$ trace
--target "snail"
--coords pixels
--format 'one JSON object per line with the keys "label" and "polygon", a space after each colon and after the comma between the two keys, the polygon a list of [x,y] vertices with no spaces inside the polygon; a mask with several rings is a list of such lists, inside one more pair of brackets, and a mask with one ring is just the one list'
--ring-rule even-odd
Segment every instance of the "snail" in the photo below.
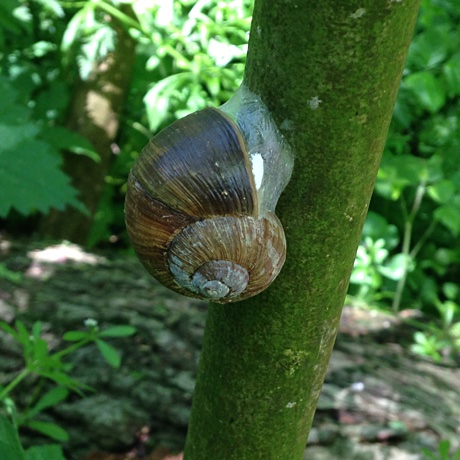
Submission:
{"label": "snail", "polygon": [[284,230],[274,210],[279,197],[289,180],[292,171],[293,161],[288,144],[279,132],[268,110],[259,97],[242,85],[231,99],[219,108],[205,108],[176,121],[156,135],[141,152],[129,174],[125,208],[126,227],[135,252],[149,273],[166,286],[182,294],[219,303],[235,302],[255,295],[269,286],[279,273],[285,261],[286,245]]}

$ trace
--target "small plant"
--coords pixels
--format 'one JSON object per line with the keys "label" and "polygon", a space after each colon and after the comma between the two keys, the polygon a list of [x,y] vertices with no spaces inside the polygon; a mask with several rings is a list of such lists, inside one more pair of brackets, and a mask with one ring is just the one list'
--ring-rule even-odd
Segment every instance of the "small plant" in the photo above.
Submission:
{"label": "small plant", "polygon": [[446,347],[446,342],[439,337],[438,335],[427,332],[418,331],[414,333],[414,341],[415,343],[411,345],[411,350],[415,353],[420,355],[429,357],[436,362],[440,362],[442,360],[442,356],[441,351]]}
{"label": "small plant", "polygon": [[370,305],[374,305],[393,297],[392,287],[402,274],[400,255],[390,256],[390,251],[397,246],[398,242],[397,230],[395,226],[389,224],[385,218],[370,211],[364,226],[362,240],[358,248],[350,283],[349,297],[352,303],[364,303]]}
{"label": "small plant", "polygon": [[438,445],[438,449],[437,453],[434,453],[428,450],[429,449],[421,448],[425,458],[429,460],[460,460],[460,448],[451,453],[450,454],[451,445],[449,440],[441,440]]}
{"label": "small plant", "polygon": [[365,237],[363,241],[358,248],[353,270],[350,281],[351,284],[357,287],[353,294],[355,300],[371,304],[373,304],[385,298],[386,294],[382,289],[384,280],[384,274],[382,271],[384,265],[388,260],[389,251],[385,246],[385,242],[382,238],[375,241],[369,237]]}
{"label": "small plant", "polygon": [[[441,324],[432,322],[427,325],[417,323],[417,328],[422,329],[414,333],[414,343],[411,347],[412,351],[418,354],[429,357],[438,362],[445,356],[449,355],[455,360],[460,351],[460,306],[452,300],[447,300],[443,302],[437,299],[434,303],[441,320]],[[444,293],[446,291],[445,285],[443,286]]]}
{"label": "small plant", "polygon": [[[65,399],[70,391],[74,391],[80,394],[90,388],[74,379],[70,375],[72,365],[64,360],[67,356],[90,343],[95,343],[106,362],[113,367],[119,368],[121,360],[119,352],[104,340],[110,338],[130,336],[136,332],[134,327],[125,325],[110,327],[104,330],[100,330],[97,321],[90,319],[85,321],[86,331],[70,331],[65,333],[62,338],[71,344],[61,350],[51,353],[47,342],[42,337],[42,322],[35,322],[30,331],[26,327],[20,320],[16,321],[14,328],[4,322],[0,322],[0,328],[12,338],[21,346],[25,366],[5,385],[0,387],[0,452],[5,453],[7,460],[40,460],[41,458],[49,460],[59,460],[64,459],[60,445],[50,445],[30,448],[25,452],[20,443],[18,430],[22,427],[27,427],[59,442],[64,442],[68,440],[67,432],[56,424],[37,419],[37,415],[46,409],[56,405]],[[37,380],[39,385],[42,380],[48,380],[53,382],[57,385],[43,394],[38,394],[24,411],[19,412],[12,396],[12,392],[27,378],[32,376]]]}

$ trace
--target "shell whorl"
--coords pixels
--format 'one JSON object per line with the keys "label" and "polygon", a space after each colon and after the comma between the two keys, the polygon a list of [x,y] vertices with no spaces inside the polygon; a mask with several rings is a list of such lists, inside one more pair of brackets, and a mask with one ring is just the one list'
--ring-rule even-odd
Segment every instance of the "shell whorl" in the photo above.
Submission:
{"label": "shell whorl", "polygon": [[246,269],[240,265],[230,261],[214,260],[206,263],[197,269],[192,278],[192,285],[196,292],[211,300],[217,300],[236,297],[242,293],[246,288],[249,280],[249,275]]}
{"label": "shell whorl", "polygon": [[[281,269],[285,259],[285,235],[281,224],[273,212],[279,195],[286,184],[292,165],[290,159],[285,165],[272,159],[273,155],[279,155],[271,121],[246,122],[242,131],[234,107],[230,106],[229,114],[217,109],[209,108],[189,115],[167,127],[151,140],[141,153],[129,176],[125,208],[125,219],[130,239],[139,258],[148,271],[161,283],[182,294],[223,303],[237,301],[257,294],[270,285]],[[258,177],[253,171],[254,156],[248,150],[248,134],[244,132],[252,126],[271,127],[265,137],[271,137],[268,146],[270,158],[258,153],[265,133],[251,134],[251,139],[257,139],[256,155],[264,160]],[[275,163],[277,169],[271,174],[266,165],[273,169]]]}
{"label": "shell whorl", "polygon": [[[256,218],[252,216],[223,216],[202,220],[185,227],[174,239],[168,249],[168,265],[178,284],[187,290],[194,293],[198,292],[194,283],[197,279],[196,272],[206,275],[207,280],[219,280],[228,287],[229,291],[219,299],[226,301],[232,301],[254,295],[267,287],[267,282],[271,282],[281,269],[285,259],[285,239],[282,227],[278,219],[273,213],[264,218]],[[236,268],[233,276],[229,273],[222,272],[229,267]],[[210,266],[206,264],[213,262]]]}

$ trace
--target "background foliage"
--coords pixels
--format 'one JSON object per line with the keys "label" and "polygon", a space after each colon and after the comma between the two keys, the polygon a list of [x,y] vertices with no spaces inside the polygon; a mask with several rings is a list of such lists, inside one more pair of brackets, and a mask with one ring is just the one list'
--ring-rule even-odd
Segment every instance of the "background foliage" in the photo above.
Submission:
{"label": "background foliage", "polygon": [[[60,170],[62,149],[92,158],[97,168],[98,155],[87,140],[65,128],[65,117],[76,79],[88,79],[94,65],[114,50],[118,43],[110,18],[117,18],[137,41],[133,78],[124,110],[110,172],[105,181],[105,190],[88,240],[92,246],[118,240],[122,247],[127,247],[123,222],[123,202],[127,174],[137,154],[153,134],[176,118],[209,105],[219,105],[227,100],[242,81],[252,5],[251,0],[162,0],[148,2],[140,0],[87,0],[76,2],[56,0],[5,1],[0,4],[0,51],[2,104],[0,108],[0,182],[2,186],[0,217],[21,224],[23,217],[71,205],[84,211],[68,177]],[[447,355],[456,359],[460,345],[460,244],[460,134],[459,111],[460,87],[460,37],[457,31],[460,18],[460,5],[454,0],[423,0],[418,24],[407,62],[383,159],[351,280],[348,301],[383,308],[420,310],[434,321],[419,323],[413,350],[440,360]],[[120,10],[122,4],[131,6],[134,14],[129,16]]]}

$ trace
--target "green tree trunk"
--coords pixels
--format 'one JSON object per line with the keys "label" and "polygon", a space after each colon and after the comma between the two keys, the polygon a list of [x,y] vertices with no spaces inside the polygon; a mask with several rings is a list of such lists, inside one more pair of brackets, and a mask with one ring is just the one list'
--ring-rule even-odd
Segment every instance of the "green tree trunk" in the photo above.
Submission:
{"label": "green tree trunk", "polygon": [[210,306],[185,452],[185,460],[246,460],[269,459],[298,460],[302,457],[336,333],[354,259],[367,211],[419,6],[419,0],[256,0],[250,39],[245,83],[264,100],[294,150],[296,157],[293,177],[278,205],[277,212],[285,228],[288,246],[287,261],[280,275],[271,288],[255,298],[236,304]]}

